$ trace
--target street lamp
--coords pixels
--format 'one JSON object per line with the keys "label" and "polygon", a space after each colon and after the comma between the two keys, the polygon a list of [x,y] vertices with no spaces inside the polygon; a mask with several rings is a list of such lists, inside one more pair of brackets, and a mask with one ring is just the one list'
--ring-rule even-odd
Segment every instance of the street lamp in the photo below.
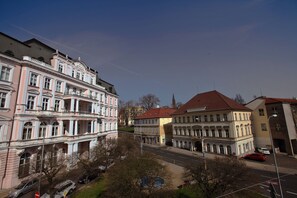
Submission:
{"label": "street lamp", "polygon": [[277,176],[280,192],[280,194],[281,198],[283,198],[283,195],[281,183],[279,173],[276,157],[275,149],[272,137],[269,121],[272,118],[276,118],[277,116],[278,115],[274,113],[273,115],[272,113],[272,115],[268,117],[269,130],[269,134],[270,138],[271,146],[273,153],[274,162],[275,166],[275,169]]}

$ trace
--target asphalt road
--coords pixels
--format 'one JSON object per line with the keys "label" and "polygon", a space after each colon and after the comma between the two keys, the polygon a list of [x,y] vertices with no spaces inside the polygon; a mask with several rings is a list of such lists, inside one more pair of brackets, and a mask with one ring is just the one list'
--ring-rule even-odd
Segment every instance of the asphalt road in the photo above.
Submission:
{"label": "asphalt road", "polygon": [[[255,169],[249,168],[250,172],[250,176],[248,181],[246,181],[240,185],[239,191],[242,189],[247,189],[251,191],[255,191],[261,194],[266,197],[270,197],[269,184],[272,183],[275,189],[279,195],[279,188],[277,183],[276,176],[275,172],[264,171]],[[198,157],[180,154],[165,149],[146,146],[144,144],[143,150],[146,152],[150,152],[155,154],[165,161],[184,167],[190,164],[201,163],[203,162],[203,159]],[[297,175],[285,174],[280,174],[281,181],[283,192],[284,198],[297,198]],[[266,162],[269,163],[271,162]],[[279,197],[281,196],[276,196]]]}

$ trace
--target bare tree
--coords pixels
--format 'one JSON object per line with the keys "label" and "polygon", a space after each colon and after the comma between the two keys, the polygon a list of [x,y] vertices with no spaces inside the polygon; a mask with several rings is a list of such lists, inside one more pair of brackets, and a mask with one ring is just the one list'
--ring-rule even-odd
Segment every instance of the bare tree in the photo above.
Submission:
{"label": "bare tree", "polygon": [[[147,154],[132,157],[128,156],[128,159],[123,161],[122,163],[116,164],[108,174],[107,177],[107,187],[106,194],[104,194],[104,197],[146,197],[153,192],[166,190],[170,183],[165,183],[170,181],[168,172],[164,166],[154,157]],[[165,181],[163,188],[157,188],[155,184],[156,178],[163,178]],[[143,179],[145,179],[145,185],[143,185]]]}
{"label": "bare tree", "polygon": [[148,94],[146,95],[141,97],[139,100],[140,105],[147,111],[148,110],[157,106],[157,104],[158,106],[160,101],[158,97],[152,94]]}
{"label": "bare tree", "polygon": [[237,103],[241,104],[245,104],[245,100],[243,98],[240,94],[236,94],[235,98],[234,99]]}
{"label": "bare tree", "polygon": [[46,151],[43,157],[43,153],[39,152],[37,156],[36,164],[33,165],[33,169],[38,173],[42,173],[46,179],[48,183],[49,187],[48,189],[49,191],[50,197],[54,197],[54,186],[58,181],[58,176],[61,172],[62,170],[66,168],[67,160],[64,156],[64,154],[58,151],[58,148],[54,145],[52,145],[45,148]]}
{"label": "bare tree", "polygon": [[193,166],[189,168],[189,170],[186,175],[191,177],[196,183],[195,185],[196,189],[201,191],[204,197],[208,198],[212,198],[222,194],[225,192],[236,188],[236,184],[239,184],[239,181],[246,179],[247,174],[248,170],[244,162],[240,161],[234,157],[227,157],[225,158],[216,158],[212,160],[207,161],[207,166],[203,163],[198,164]]}

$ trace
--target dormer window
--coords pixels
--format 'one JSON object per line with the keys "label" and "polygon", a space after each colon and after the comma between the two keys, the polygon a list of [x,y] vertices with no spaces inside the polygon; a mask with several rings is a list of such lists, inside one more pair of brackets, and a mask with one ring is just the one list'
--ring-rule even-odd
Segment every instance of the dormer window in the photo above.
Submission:
{"label": "dormer window", "polygon": [[63,70],[63,65],[61,64],[59,64],[58,68],[58,72],[61,72],[62,74]]}
{"label": "dormer window", "polygon": [[79,79],[80,79],[80,72],[77,72],[76,74],[76,78]]}

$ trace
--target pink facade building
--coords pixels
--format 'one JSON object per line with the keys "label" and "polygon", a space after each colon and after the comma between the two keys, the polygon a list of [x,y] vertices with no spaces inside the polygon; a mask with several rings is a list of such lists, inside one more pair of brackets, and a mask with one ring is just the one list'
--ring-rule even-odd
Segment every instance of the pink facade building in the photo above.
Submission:
{"label": "pink facade building", "polygon": [[[61,155],[68,156],[79,155],[88,152],[92,147],[108,138],[117,138],[117,131],[118,97],[113,85],[99,78],[98,72],[90,68],[78,58],[78,60],[73,59],[57,51],[35,39],[24,42],[19,41],[1,33],[0,38],[0,57],[1,77],[0,86],[1,102],[0,113],[1,119],[0,152],[0,176],[1,188],[9,188],[33,175],[32,164],[38,163],[42,153],[41,148],[43,144],[45,152],[50,148],[55,148],[57,156]],[[74,165],[76,161],[73,161],[69,166]]]}

